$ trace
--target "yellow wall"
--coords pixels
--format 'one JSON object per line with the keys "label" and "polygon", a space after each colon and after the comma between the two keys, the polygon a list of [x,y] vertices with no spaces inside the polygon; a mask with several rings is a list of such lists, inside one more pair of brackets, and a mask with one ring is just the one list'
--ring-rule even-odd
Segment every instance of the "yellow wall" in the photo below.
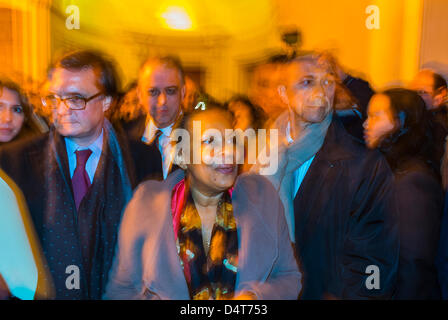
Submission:
{"label": "yellow wall", "polygon": [[[378,88],[391,84],[406,83],[417,70],[418,66],[422,9],[423,0],[350,0],[298,1],[278,0],[279,24],[284,25],[295,24],[303,31],[304,49],[331,49],[347,69],[353,70],[355,74],[362,75],[371,81],[374,86]],[[377,5],[380,11],[380,30],[368,30],[365,24],[368,15],[365,11],[368,5]]]}
{"label": "yellow wall", "polygon": [[44,75],[48,64],[50,60],[50,51],[49,8],[49,1],[15,0],[0,0],[0,8],[4,9],[4,13],[10,17],[10,25],[1,30],[0,32],[11,32],[11,37],[1,37],[2,39],[9,38],[8,43],[1,43],[2,47],[8,47],[9,51],[4,51],[0,53],[0,59],[3,65],[0,71],[25,86],[31,85],[30,89],[36,89],[38,80]]}
{"label": "yellow wall", "polygon": [[[297,25],[303,32],[303,49],[331,49],[344,66],[355,75],[366,77],[377,89],[392,84],[407,83],[419,66],[423,0],[321,0],[311,1],[295,0],[231,0],[225,1],[197,0],[187,1],[194,21],[194,31],[175,31],[165,29],[158,19],[157,2],[96,0],[54,0],[52,15],[46,1],[20,0],[0,0],[0,7],[15,8],[17,17],[13,22],[13,53],[3,53],[13,62],[9,69],[22,72],[25,76],[35,79],[43,76],[50,58],[66,50],[87,47],[103,50],[114,57],[120,65],[125,83],[135,79],[139,65],[147,54],[178,54],[187,67],[199,66],[205,70],[206,90],[219,99],[225,99],[247,87],[246,67],[267,53],[280,48],[279,31],[288,26]],[[65,29],[66,5],[75,4],[80,7],[81,30],[69,30]],[[365,8],[373,4],[380,8],[380,30],[368,30],[365,25],[366,17]],[[186,3],[185,0],[164,0],[162,4]]]}

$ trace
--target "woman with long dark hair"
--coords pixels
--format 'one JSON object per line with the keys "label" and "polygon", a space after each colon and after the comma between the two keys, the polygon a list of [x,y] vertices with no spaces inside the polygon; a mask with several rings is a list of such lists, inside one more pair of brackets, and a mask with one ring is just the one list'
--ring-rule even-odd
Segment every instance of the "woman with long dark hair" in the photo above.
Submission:
{"label": "woman with long dark hair", "polygon": [[39,133],[37,126],[32,122],[32,110],[27,98],[19,86],[15,83],[7,79],[0,79],[0,146],[10,142],[14,141]]}
{"label": "woman with long dark hair", "polygon": [[400,253],[399,272],[396,295],[396,299],[436,299],[440,298],[435,261],[440,230],[440,222],[443,203],[443,192],[435,169],[430,160],[429,149],[431,142],[424,101],[416,92],[407,89],[395,88],[374,95],[369,103],[368,112],[368,118],[364,124],[364,133],[366,144],[369,148],[378,148],[385,156],[394,173],[397,205],[399,210],[400,245]]}

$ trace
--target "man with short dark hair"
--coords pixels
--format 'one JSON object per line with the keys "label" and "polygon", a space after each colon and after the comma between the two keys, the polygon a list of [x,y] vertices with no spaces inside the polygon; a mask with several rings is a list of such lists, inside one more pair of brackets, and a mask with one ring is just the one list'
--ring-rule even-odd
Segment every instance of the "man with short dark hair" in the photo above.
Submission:
{"label": "man with short dark hair", "polygon": [[296,252],[303,275],[303,288],[301,299],[379,299],[389,298],[393,295],[397,272],[399,244],[393,199],[392,173],[385,159],[377,151],[370,151],[346,132],[340,120],[334,112],[334,105],[337,77],[332,67],[320,55],[308,54],[294,59],[284,67],[285,83],[279,89],[281,97],[290,110],[280,115],[272,126],[279,129],[279,169],[274,175],[266,175],[277,189],[284,205],[291,241],[295,244]]}
{"label": "man with short dark hair", "polygon": [[49,133],[28,141],[5,148],[0,154],[0,164],[23,191],[34,223],[54,282],[56,299],[101,299],[114,253],[118,227],[123,209],[132,195],[132,191],[138,182],[126,142],[113,128],[105,116],[105,112],[111,107],[117,88],[117,80],[113,64],[98,53],[90,51],[78,51],[62,57],[51,69],[48,75],[45,94],[42,100],[44,107],[50,111],[53,125]]}

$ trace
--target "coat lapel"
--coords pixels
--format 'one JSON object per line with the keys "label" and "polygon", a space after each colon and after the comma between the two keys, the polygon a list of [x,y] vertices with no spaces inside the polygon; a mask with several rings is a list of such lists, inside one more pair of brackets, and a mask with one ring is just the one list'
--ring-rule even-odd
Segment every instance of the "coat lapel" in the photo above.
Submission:
{"label": "coat lapel", "polygon": [[189,293],[187,283],[181,265],[181,261],[177,251],[175,240],[171,209],[171,193],[174,187],[184,176],[183,171],[179,170],[169,176],[165,183],[165,187],[150,200],[153,208],[159,208],[159,212],[154,212],[154,217],[151,232],[151,241],[146,244],[153,253],[143,263],[143,267],[144,273],[143,277],[146,288],[149,292],[155,294],[161,299],[177,299],[182,300],[189,299]]}
{"label": "coat lapel", "polygon": [[[297,240],[297,235],[303,234],[316,205],[316,203],[322,199],[322,195],[320,191],[324,190],[324,184],[330,181],[335,181],[335,179],[330,179],[329,175],[337,174],[339,172],[338,168],[342,165],[342,161],[352,157],[353,155],[350,151],[344,147],[344,141],[350,138],[343,127],[338,117],[334,116],[331,124],[329,128],[323,145],[317,154],[304,179],[294,200],[294,208],[296,224],[295,228],[296,242]],[[301,223],[297,224],[298,218],[299,214]]]}

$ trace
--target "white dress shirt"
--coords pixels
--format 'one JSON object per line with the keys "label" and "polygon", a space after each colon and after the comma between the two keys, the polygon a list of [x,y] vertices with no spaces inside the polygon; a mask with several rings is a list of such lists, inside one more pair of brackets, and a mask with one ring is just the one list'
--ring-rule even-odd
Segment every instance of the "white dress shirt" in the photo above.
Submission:
{"label": "white dress shirt", "polygon": [[76,167],[77,161],[75,152],[79,150],[83,150],[90,149],[92,152],[86,163],[86,171],[89,177],[91,183],[93,183],[94,176],[101,156],[103,144],[103,130],[100,135],[91,145],[87,146],[81,146],[77,145],[74,141],[66,137],[65,140],[68,159],[69,165],[70,176],[72,179]]}
{"label": "white dress shirt", "polygon": [[149,122],[145,129],[144,133],[142,137],[142,141],[147,144],[151,144],[155,137],[157,130],[159,130],[163,133],[159,136],[158,144],[160,153],[162,157],[163,178],[166,179],[167,176],[172,164],[172,146],[170,142],[170,137],[173,127],[174,123],[167,127],[159,129],[155,124],[151,118]]}

